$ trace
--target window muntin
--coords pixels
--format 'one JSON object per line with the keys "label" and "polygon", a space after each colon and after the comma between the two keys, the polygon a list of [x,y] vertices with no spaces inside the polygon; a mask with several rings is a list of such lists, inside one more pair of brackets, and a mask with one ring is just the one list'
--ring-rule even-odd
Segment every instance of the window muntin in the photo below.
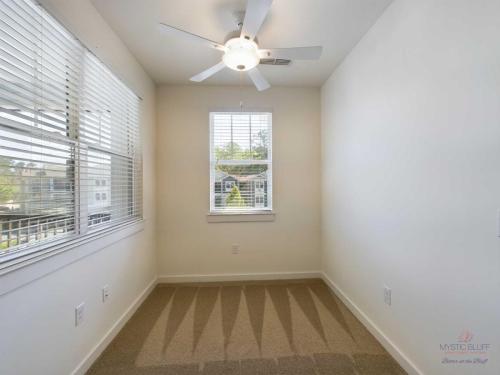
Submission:
{"label": "window muntin", "polygon": [[211,112],[210,120],[210,211],[217,213],[268,211],[272,210],[272,114],[264,112]]}
{"label": "window muntin", "polygon": [[92,229],[141,217],[142,207],[142,165],[138,127],[140,100],[95,57],[41,7],[30,0],[0,2],[0,128],[0,263],[23,253],[25,249],[34,245],[67,236],[83,235]]}

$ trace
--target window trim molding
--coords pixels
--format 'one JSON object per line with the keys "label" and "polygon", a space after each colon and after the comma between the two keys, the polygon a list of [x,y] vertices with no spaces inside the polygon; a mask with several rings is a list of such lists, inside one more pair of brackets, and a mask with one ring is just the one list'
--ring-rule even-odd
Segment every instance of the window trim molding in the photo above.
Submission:
{"label": "window trim molding", "polygon": [[[274,187],[274,161],[273,157],[274,139],[274,109],[267,107],[242,107],[237,108],[233,107],[211,107],[208,109],[209,127],[209,202],[209,210],[207,217],[207,222],[235,222],[258,221],[274,221],[275,216],[274,207],[273,191],[267,196],[271,201],[271,205],[268,209],[260,207],[255,210],[229,211],[212,210],[213,204],[213,200],[212,171],[212,140],[213,134],[212,113],[219,112],[269,113],[271,116],[271,127],[270,146],[271,156],[270,160],[271,166],[271,183]],[[221,184],[221,192],[223,189],[222,182]],[[255,217],[252,220],[251,216]]]}
{"label": "window trim molding", "polygon": [[207,223],[230,223],[253,222],[271,222],[275,221],[275,217],[276,215],[275,211],[269,210],[257,210],[252,212],[247,211],[225,212],[209,212],[207,215]]}
{"label": "window trim molding", "polygon": [[33,246],[29,254],[21,255],[13,258],[13,259],[0,264],[0,296],[64,267],[81,259],[104,249],[113,244],[144,230],[146,220],[139,218],[135,220],[129,220],[123,223],[104,228],[90,232],[84,235],[75,235],[62,238],[57,244],[55,240],[39,246]]}

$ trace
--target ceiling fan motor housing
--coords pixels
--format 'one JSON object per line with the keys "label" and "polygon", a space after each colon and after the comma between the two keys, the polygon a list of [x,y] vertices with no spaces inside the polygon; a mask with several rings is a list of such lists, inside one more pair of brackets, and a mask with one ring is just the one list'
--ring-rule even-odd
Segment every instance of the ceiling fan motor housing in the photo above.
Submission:
{"label": "ceiling fan motor housing", "polygon": [[[227,43],[229,40],[242,37],[241,34],[241,30],[239,29],[228,33],[225,38],[223,43]],[[253,39],[253,40],[257,45],[259,44],[257,35]],[[248,40],[249,38],[246,36],[242,38],[244,38]]]}

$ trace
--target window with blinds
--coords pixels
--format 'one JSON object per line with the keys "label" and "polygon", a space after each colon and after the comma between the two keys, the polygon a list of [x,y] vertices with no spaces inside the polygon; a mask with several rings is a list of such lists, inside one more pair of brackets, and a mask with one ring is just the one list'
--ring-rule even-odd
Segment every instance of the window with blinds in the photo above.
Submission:
{"label": "window with blinds", "polygon": [[211,112],[210,117],[210,211],[216,213],[256,212],[272,210],[272,113],[242,112]]}
{"label": "window with blinds", "polygon": [[25,254],[27,250],[36,251],[41,243],[75,237],[108,226],[140,218],[142,214],[142,165],[139,134],[139,121],[140,99],[120,81],[90,52],[39,5],[29,0],[0,1],[0,262]]}

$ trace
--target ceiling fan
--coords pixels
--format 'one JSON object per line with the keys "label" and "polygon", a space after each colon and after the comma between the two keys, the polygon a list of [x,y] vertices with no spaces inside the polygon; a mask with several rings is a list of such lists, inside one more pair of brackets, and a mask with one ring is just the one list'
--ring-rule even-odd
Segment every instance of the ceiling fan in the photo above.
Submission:
{"label": "ceiling fan", "polygon": [[313,60],[321,58],[322,46],[287,48],[260,49],[256,36],[270,9],[273,0],[248,0],[243,22],[238,22],[238,30],[231,32],[226,39],[224,44],[218,43],[203,37],[163,23],[158,24],[163,31],[172,32],[203,43],[208,46],[224,53],[221,62],[190,78],[194,82],[201,82],[227,67],[233,70],[247,73],[259,92],[267,89],[271,86],[256,66],[260,64],[277,65],[288,65],[291,60]]}

